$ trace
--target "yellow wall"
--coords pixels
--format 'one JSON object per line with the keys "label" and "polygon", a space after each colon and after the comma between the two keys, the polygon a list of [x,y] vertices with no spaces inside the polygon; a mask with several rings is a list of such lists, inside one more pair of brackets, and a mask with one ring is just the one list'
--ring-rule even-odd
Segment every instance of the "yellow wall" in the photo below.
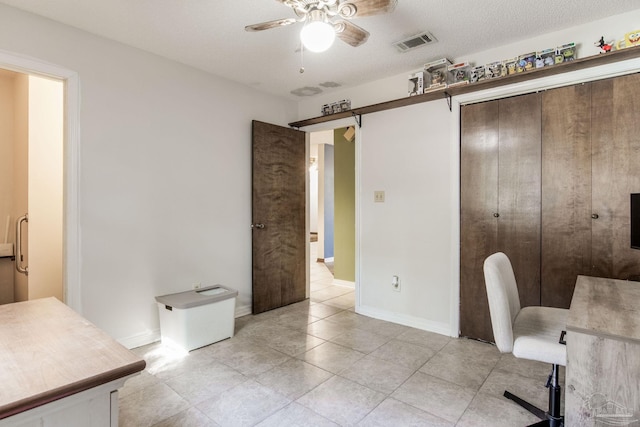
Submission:
{"label": "yellow wall", "polygon": [[334,279],[350,282],[355,282],[355,142],[347,140],[344,136],[346,128],[334,130],[334,147],[335,151],[334,162],[334,255],[335,262],[334,267]]}
{"label": "yellow wall", "polygon": [[63,250],[62,246],[63,210],[63,82],[33,76],[29,76],[29,217],[29,262],[32,267],[29,271],[29,299],[54,296],[63,302],[62,280]]}

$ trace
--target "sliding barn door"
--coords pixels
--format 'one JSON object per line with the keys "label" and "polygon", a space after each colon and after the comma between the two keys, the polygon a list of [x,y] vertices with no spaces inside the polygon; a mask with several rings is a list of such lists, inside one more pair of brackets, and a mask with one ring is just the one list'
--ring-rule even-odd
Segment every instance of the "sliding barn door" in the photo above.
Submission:
{"label": "sliding barn door", "polygon": [[306,299],[306,233],[305,188],[306,166],[305,133],[295,130],[253,120],[252,138],[253,156],[252,198],[252,262],[253,266],[252,281],[252,312],[256,314]]}
{"label": "sliding barn door", "polygon": [[640,193],[640,120],[638,120],[638,100],[640,96],[640,74],[634,74],[592,83],[592,146],[593,188],[592,203],[593,269],[591,275],[621,279],[627,279],[640,273],[640,251],[630,248],[630,193]]}
{"label": "sliding barn door", "polygon": [[460,335],[493,342],[493,336],[483,273],[483,263],[486,257],[497,251],[498,189],[498,152],[499,106],[498,102],[487,102],[461,107],[461,181],[460,268]]}
{"label": "sliding barn door", "polygon": [[540,305],[540,94],[532,94],[466,106],[461,108],[461,160],[460,299],[460,335],[487,341],[494,341],[482,266],[486,257],[497,251],[504,252],[511,260],[518,286],[522,306]]}
{"label": "sliding barn door", "polygon": [[591,84],[582,84],[550,90],[543,93],[542,114],[542,200],[541,281],[541,305],[553,307],[569,308],[577,276],[591,274],[591,188]]}

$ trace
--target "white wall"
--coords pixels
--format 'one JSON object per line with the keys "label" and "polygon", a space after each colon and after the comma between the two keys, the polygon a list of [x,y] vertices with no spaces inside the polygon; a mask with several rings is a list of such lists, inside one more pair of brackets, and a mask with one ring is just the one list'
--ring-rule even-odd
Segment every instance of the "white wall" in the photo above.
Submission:
{"label": "white wall", "polygon": [[81,274],[82,312],[89,320],[129,346],[146,343],[158,336],[158,318],[154,296],[188,289],[195,283],[220,283],[239,290],[238,309],[245,312],[249,309],[251,289],[251,119],[285,125],[295,118],[295,104],[135,49],[0,4],[0,49],[50,62],[78,73],[81,87],[80,186]]}
{"label": "white wall", "polygon": [[[357,177],[359,196],[357,219],[359,227],[356,312],[449,335],[457,336],[458,327],[459,269],[459,111],[460,99],[454,98],[452,113],[443,100],[365,115],[357,140],[359,151]],[[620,39],[627,32],[637,29],[640,16],[640,9],[592,23],[460,58],[480,63],[508,58],[526,52],[573,41],[579,44],[578,57],[596,54],[599,50],[592,45],[601,36]],[[411,70],[403,74],[352,88],[321,95],[299,103],[299,120],[316,116],[321,105],[336,99],[351,99],[354,107],[374,104],[406,96],[406,79]],[[547,82],[532,82],[465,96],[464,102],[534,90],[580,78],[560,75]],[[306,130],[320,130],[354,124],[352,120],[342,120],[311,126]],[[372,202],[374,190],[386,190],[386,201],[382,204]],[[394,274],[400,277],[402,291],[398,293],[391,291],[391,278]],[[602,67],[584,74],[606,74],[611,67]]]}
{"label": "white wall", "polygon": [[[361,161],[359,197],[361,213],[359,225],[360,235],[360,304],[358,312],[445,334],[449,333],[449,288],[452,282],[450,263],[452,241],[450,232],[454,217],[449,213],[454,194],[451,190],[451,176],[449,130],[447,126],[425,126],[425,123],[446,123],[452,114],[443,100],[368,115],[361,131],[360,157]],[[393,291],[391,284],[393,275],[400,276],[401,292]],[[375,190],[385,191],[385,203],[374,203]]]}

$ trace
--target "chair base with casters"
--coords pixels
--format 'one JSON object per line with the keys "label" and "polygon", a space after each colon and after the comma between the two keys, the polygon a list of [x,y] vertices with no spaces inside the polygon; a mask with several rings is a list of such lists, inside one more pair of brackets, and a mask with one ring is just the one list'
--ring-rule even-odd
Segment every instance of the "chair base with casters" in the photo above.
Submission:
{"label": "chair base with casters", "polygon": [[505,390],[504,396],[518,404],[542,420],[532,426],[544,426],[559,427],[565,425],[561,413],[561,388],[559,384],[559,366],[566,366],[566,347],[563,340],[568,310],[564,309],[538,306],[521,308],[516,281],[510,261],[504,253],[496,253],[486,259],[484,265],[484,274],[493,332],[497,348],[503,353],[512,353],[515,357],[548,363],[553,367],[546,385],[549,389],[549,408],[546,412]]}
{"label": "chair base with casters", "polygon": [[508,391],[504,391],[504,397],[508,398],[542,420],[529,426],[530,427],[546,426],[555,427],[562,427],[564,424],[564,419],[561,415],[561,387],[559,383],[558,373],[559,369],[559,365],[553,365],[552,372],[547,383],[549,390],[549,410],[546,412],[526,401]]}

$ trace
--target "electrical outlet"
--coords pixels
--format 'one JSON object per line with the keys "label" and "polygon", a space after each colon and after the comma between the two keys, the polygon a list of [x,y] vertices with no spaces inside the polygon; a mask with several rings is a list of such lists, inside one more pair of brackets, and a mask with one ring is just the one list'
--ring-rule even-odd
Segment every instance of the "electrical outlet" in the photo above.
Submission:
{"label": "electrical outlet", "polygon": [[401,286],[399,276],[395,275],[393,276],[392,277],[392,289],[395,291],[400,292],[401,288]]}
{"label": "electrical outlet", "polygon": [[385,199],[385,193],[386,192],[382,191],[377,190],[379,191],[374,191],[374,202],[379,203],[384,203]]}

